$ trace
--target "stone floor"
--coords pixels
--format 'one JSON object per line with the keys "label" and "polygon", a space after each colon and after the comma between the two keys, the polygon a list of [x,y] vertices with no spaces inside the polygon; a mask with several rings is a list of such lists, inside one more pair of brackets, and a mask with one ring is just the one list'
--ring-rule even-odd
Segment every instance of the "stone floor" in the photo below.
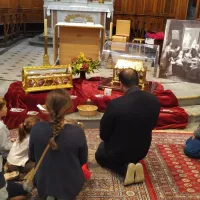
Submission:
{"label": "stone floor", "polygon": [[[14,81],[21,81],[21,73],[23,66],[39,66],[43,64],[43,57],[44,51],[43,47],[30,46],[29,41],[31,39],[24,39],[12,46],[7,48],[0,48],[0,72],[1,70],[0,79],[0,96],[4,96],[10,84]],[[165,89],[169,89],[173,91],[176,96],[181,100],[190,98],[190,102],[186,102],[186,109],[191,115],[196,116],[198,115],[197,121],[192,121],[196,123],[191,123],[185,131],[192,131],[197,125],[200,118],[200,106],[195,104],[200,104],[200,89],[199,84],[190,83],[184,82],[176,82],[171,80],[165,79],[157,79],[152,76],[153,72],[153,68],[149,68],[147,75],[147,80],[152,80],[161,82],[164,85]],[[92,76],[101,76],[103,77],[108,76],[112,76],[112,70],[105,70],[103,69],[96,73]],[[53,63],[53,48],[49,46],[48,51],[51,65]],[[81,118],[76,112],[71,116],[74,118]],[[95,120],[99,120],[102,114],[99,114]],[[81,119],[86,121],[89,119]]]}

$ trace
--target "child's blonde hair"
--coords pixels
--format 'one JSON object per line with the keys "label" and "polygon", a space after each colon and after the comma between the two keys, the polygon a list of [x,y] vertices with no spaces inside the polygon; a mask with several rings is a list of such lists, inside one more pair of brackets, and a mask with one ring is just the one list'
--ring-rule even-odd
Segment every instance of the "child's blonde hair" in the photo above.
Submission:
{"label": "child's blonde hair", "polygon": [[5,102],[4,98],[0,97],[0,112],[6,104],[6,100]]}

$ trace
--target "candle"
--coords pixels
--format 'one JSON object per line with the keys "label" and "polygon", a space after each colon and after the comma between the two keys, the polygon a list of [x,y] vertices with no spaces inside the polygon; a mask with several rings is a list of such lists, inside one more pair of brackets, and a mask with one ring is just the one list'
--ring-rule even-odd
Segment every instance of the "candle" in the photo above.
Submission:
{"label": "candle", "polygon": [[47,36],[47,19],[44,19],[44,36]]}
{"label": "candle", "polygon": [[113,22],[110,22],[110,29],[109,38],[112,39],[113,26]]}

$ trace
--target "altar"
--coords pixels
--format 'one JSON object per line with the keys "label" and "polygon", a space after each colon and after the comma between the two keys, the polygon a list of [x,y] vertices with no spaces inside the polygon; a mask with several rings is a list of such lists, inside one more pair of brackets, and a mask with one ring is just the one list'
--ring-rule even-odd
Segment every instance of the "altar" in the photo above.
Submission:
{"label": "altar", "polygon": [[114,0],[105,0],[104,3],[100,3],[99,4],[97,0],[62,0],[58,1],[48,0],[44,0],[44,18],[48,18],[49,23],[48,26],[48,31],[50,35],[52,35],[54,26],[56,24],[59,22],[71,22],[100,24],[107,30],[109,30],[109,22],[111,22],[113,17],[114,5]]}

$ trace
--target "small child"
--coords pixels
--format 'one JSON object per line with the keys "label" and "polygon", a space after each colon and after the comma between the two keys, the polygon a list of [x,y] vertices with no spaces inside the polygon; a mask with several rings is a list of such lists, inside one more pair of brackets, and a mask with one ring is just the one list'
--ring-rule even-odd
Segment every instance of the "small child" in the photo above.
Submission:
{"label": "small child", "polygon": [[197,129],[194,132],[193,136],[192,136],[189,138],[188,138],[184,147],[184,152],[186,156],[193,158],[200,159],[200,124]]}
{"label": "small child", "polygon": [[1,118],[6,116],[7,112],[6,101],[2,98],[0,98],[0,143],[2,144],[1,146],[0,153],[3,157],[5,160],[12,146],[12,143],[9,138],[10,138],[10,132],[7,127],[1,119]]}
{"label": "small child", "polygon": [[33,163],[29,161],[28,153],[29,149],[29,143],[30,133],[32,128],[36,122],[40,121],[39,118],[30,116],[32,117],[27,117],[24,122],[25,123],[20,124],[18,131],[18,137],[14,143],[8,155],[7,160],[7,166],[8,172],[17,171],[21,172],[22,173],[28,173],[34,166],[34,164]]}
{"label": "small child", "polygon": [[[26,191],[24,191],[22,185],[14,182],[6,182],[3,171],[2,172],[3,166],[3,157],[6,158],[9,151],[12,146],[12,144],[9,139],[10,132],[9,131],[4,123],[0,120],[0,198],[2,200],[8,199],[8,198],[12,200],[13,199],[25,199],[26,194],[27,195]],[[6,115],[7,111],[6,105],[6,101],[2,98],[0,98],[0,119]]]}

